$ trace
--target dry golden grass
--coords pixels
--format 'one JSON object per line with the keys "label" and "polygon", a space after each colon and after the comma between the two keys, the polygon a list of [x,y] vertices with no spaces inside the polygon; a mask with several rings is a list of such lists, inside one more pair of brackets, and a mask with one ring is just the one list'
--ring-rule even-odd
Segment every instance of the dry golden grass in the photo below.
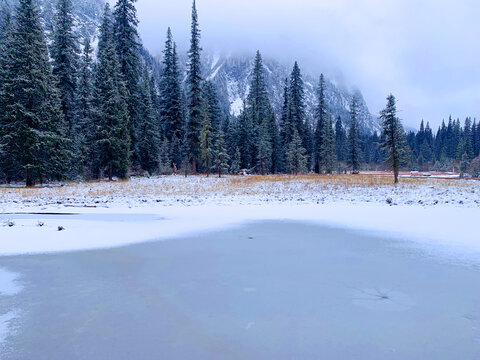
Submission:
{"label": "dry golden grass", "polygon": [[[13,201],[17,199],[23,201],[30,199],[49,198],[58,198],[66,200],[117,197],[123,196],[137,199],[141,198],[186,196],[194,198],[202,196],[255,195],[274,195],[311,192],[320,193],[334,193],[338,191],[348,192],[349,189],[367,189],[371,191],[382,188],[393,188],[393,177],[381,174],[363,174],[359,175],[303,175],[295,176],[281,175],[259,176],[230,176],[220,179],[213,176],[194,176],[186,178],[180,177],[136,178],[129,181],[118,181],[114,182],[100,181],[92,181],[81,183],[68,183],[63,186],[26,188],[0,187],[0,199]],[[472,186],[477,187],[478,182],[466,181],[460,181],[452,179],[414,178],[401,178],[399,189],[414,189],[418,187],[432,187],[439,190],[453,187],[460,192],[472,190]]]}

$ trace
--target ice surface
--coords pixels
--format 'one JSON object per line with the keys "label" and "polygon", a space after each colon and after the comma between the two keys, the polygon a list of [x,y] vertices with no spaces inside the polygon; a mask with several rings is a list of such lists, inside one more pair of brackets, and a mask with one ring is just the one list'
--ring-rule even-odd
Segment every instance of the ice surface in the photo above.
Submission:
{"label": "ice surface", "polygon": [[279,221],[272,223],[261,223],[175,241],[150,243],[114,249],[51,255],[0,258],[0,264],[20,273],[28,285],[15,297],[21,314],[20,327],[8,338],[2,360],[129,359],[209,360],[214,359],[244,360],[249,359],[308,359],[476,360],[480,357],[479,325],[480,303],[479,268],[431,258],[413,243],[360,233]]}

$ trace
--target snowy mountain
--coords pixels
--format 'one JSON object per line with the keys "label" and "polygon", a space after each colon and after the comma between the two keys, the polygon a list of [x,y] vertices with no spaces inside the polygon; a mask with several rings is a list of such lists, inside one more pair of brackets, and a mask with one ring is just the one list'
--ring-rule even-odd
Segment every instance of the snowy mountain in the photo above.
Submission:
{"label": "snowy mountain", "polygon": [[[254,54],[246,55],[231,55],[209,54],[205,51],[203,59],[204,68],[203,72],[204,78],[213,82],[216,86],[224,112],[239,116],[249,90],[250,76],[253,66]],[[363,131],[368,132],[379,131],[379,121],[370,112],[360,92],[354,92],[332,82],[327,78],[327,104],[331,112],[335,117],[340,116],[347,126],[349,119],[348,108],[354,93],[360,101],[360,124]],[[79,39],[90,37],[95,45],[98,26],[100,25],[105,4],[105,0],[74,0],[73,3],[75,20]],[[270,97],[275,110],[279,115],[283,102],[283,96],[285,79],[289,77],[293,63],[287,66],[267,57],[264,58],[265,76]],[[318,78],[304,73],[305,89],[308,116],[312,122],[316,104],[316,93]],[[41,10],[43,24],[47,34],[51,34],[53,29],[56,0],[35,0]],[[154,59],[146,49],[142,49],[141,55],[153,68],[157,79],[160,72],[159,59]],[[6,8],[13,9],[18,0],[0,0],[0,10]],[[186,55],[181,57],[181,65],[185,70],[186,64]]]}
{"label": "snowy mountain", "polygon": [[[212,81],[217,87],[222,105],[233,115],[239,115],[249,90],[250,77],[253,66],[254,55],[247,56],[243,55],[232,55],[226,56],[218,54],[206,54],[203,59],[204,65],[203,74],[206,80]],[[379,120],[371,115],[360,91],[352,91],[336,85],[326,78],[326,90],[327,104],[331,112],[335,117],[340,116],[345,124],[348,125],[349,117],[349,104],[355,94],[360,102],[360,120],[361,128],[367,132],[379,131]],[[264,58],[264,72],[270,97],[276,113],[280,115],[283,102],[285,79],[289,78],[293,64],[286,66],[272,59]],[[313,121],[314,110],[317,103],[317,88],[319,79],[304,73],[305,91],[308,116]]]}
{"label": "snowy mountain", "polygon": [[[100,23],[106,2],[103,0],[72,0],[74,15],[78,37],[82,39],[88,36],[93,39],[96,37],[98,27]],[[48,35],[51,35],[54,25],[54,21],[55,9],[57,1],[55,0],[34,0],[41,12],[42,20],[44,28]],[[0,0],[0,10],[8,9],[13,10],[19,0]]]}

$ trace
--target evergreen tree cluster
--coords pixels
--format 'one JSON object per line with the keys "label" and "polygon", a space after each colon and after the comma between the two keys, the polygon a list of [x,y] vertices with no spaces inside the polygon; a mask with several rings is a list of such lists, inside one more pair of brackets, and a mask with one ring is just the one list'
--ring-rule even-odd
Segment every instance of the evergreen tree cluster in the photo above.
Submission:
{"label": "evergreen tree cluster", "polygon": [[435,133],[431,128],[429,124],[422,121],[420,125],[420,130],[416,133],[411,131],[407,135],[407,141],[411,151],[409,161],[409,167],[421,170],[447,170],[451,171],[454,167],[459,168],[461,162],[469,163],[480,155],[480,123],[467,117],[462,125],[460,119],[454,120],[450,117],[447,124],[443,121],[441,125]]}
{"label": "evergreen tree cluster", "polygon": [[195,0],[192,9],[191,37],[185,84],[179,66],[177,48],[170,27],[167,33],[161,68],[145,56],[137,30],[138,22],[134,0],[118,0],[113,10],[106,6],[100,28],[98,48],[94,50],[89,38],[78,38],[74,30],[71,0],[58,0],[51,43],[48,47],[38,11],[32,0],[21,0],[12,15],[7,10],[0,20],[0,182],[25,181],[28,186],[51,180],[74,179],[126,178],[131,174],[213,173],[218,175],[243,173],[266,174],[282,173],[295,174],[311,172],[327,174],[380,167],[387,160],[397,174],[401,166],[415,167],[442,166],[458,160],[465,170],[469,162],[480,154],[480,124],[468,118],[462,128],[459,120],[443,123],[435,136],[429,125],[422,122],[419,132],[406,135],[396,114],[395,98],[391,95],[382,114],[384,133],[361,133],[358,122],[358,100],[352,99],[349,119],[334,118],[327,105],[325,78],[321,74],[318,86],[316,111],[313,120],[306,112],[305,86],[299,64],[295,62],[290,77],[285,80],[283,107],[278,119],[268,96],[264,65],[260,51],[255,56],[248,95],[240,116],[227,116],[221,112],[216,86],[202,77],[201,51],[201,34]]}

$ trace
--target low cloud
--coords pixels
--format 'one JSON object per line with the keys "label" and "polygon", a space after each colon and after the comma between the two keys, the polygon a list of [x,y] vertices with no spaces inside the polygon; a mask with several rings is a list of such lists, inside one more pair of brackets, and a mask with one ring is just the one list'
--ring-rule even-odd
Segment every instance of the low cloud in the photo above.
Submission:
{"label": "low cloud", "polygon": [[[376,113],[384,106],[386,96],[392,92],[398,99],[402,117],[407,125],[416,127],[422,118],[436,126],[451,114],[462,119],[468,116],[480,115],[480,68],[477,63],[480,56],[480,29],[477,18],[480,11],[480,2],[472,0],[459,0],[455,2],[444,2],[435,0],[235,0],[198,0],[197,4],[202,32],[202,46],[209,51],[237,52],[261,50],[265,56],[275,57],[284,62],[298,60],[305,70],[315,75],[324,72],[331,77],[343,77],[350,86],[357,87],[362,91],[372,112]],[[167,27],[171,26],[176,40],[181,49],[187,49],[189,37],[191,2],[187,0],[172,1],[160,0],[139,0],[137,4],[142,38],[147,48],[157,55],[161,53]]]}

